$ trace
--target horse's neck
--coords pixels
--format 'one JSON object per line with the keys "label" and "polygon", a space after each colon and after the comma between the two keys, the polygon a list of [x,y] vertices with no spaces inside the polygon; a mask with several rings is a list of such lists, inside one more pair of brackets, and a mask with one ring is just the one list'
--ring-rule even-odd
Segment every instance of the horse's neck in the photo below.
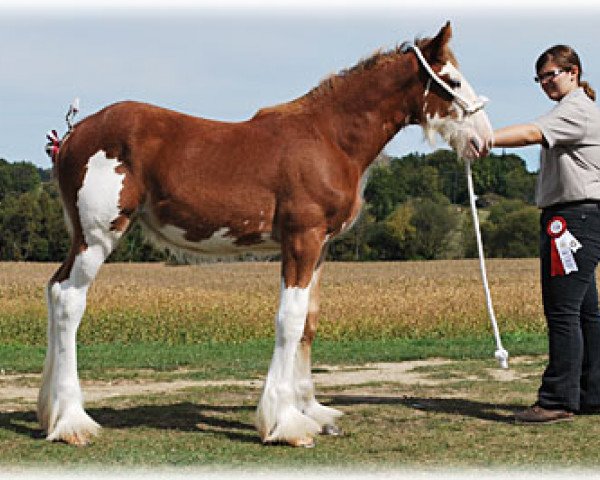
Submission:
{"label": "horse's neck", "polygon": [[417,83],[414,79],[415,72],[409,60],[399,57],[394,63],[389,62],[356,72],[348,74],[334,82],[327,93],[314,99],[314,110],[322,119],[321,125],[327,125],[332,139],[345,153],[365,170],[397,132],[409,123],[409,105],[414,104],[409,97],[416,94]]}

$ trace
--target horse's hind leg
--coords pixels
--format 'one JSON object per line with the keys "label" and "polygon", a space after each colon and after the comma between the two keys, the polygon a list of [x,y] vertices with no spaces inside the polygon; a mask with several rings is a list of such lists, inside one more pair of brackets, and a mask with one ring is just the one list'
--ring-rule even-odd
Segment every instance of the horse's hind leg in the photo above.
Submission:
{"label": "horse's hind leg", "polygon": [[336,409],[322,405],[316,400],[314,384],[312,379],[311,364],[311,356],[312,344],[316,335],[320,295],[320,280],[323,264],[322,260],[314,273],[310,291],[309,307],[302,338],[296,356],[295,367],[296,396],[299,409],[307,416],[311,418],[321,426],[323,434],[332,435],[338,435],[342,432],[335,425],[336,419],[343,414]]}
{"label": "horse's hind leg", "polygon": [[100,430],[98,424],[89,417],[83,408],[83,400],[77,372],[76,335],[86,304],[87,291],[102,264],[114,248],[128,223],[128,219],[119,207],[125,174],[116,172],[114,162],[104,156],[100,159],[97,155],[90,159],[83,185],[78,190],[77,199],[63,199],[73,231],[72,245],[67,259],[49,282],[47,289],[48,313],[48,346],[38,401],[38,418],[42,427],[48,433],[47,440],[60,440],[72,444],[83,445]]}
{"label": "horse's hind leg", "polygon": [[48,284],[47,290],[48,312],[48,346],[38,401],[38,416],[41,426],[48,433],[47,440],[61,440],[71,444],[85,445],[91,436],[96,435],[100,427],[83,411],[83,399],[77,374],[76,335],[85,308],[87,290],[104,259],[97,246],[84,246],[76,243],[72,249],[68,259]]}

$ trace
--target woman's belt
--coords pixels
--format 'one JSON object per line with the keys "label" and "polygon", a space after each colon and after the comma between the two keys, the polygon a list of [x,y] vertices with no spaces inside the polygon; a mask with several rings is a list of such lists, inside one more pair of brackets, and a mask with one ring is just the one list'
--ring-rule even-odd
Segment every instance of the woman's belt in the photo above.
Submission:
{"label": "woman's belt", "polygon": [[548,211],[553,211],[562,210],[567,208],[571,208],[575,207],[592,210],[600,210],[600,200],[586,199],[586,200],[567,202],[559,203],[543,208],[543,210]]}

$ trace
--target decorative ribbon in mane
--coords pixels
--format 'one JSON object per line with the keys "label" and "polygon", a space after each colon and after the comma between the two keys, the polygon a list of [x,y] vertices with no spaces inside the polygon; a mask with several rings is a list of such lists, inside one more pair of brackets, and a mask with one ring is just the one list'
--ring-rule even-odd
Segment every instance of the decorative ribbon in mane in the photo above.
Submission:
{"label": "decorative ribbon in mane", "polygon": [[48,156],[55,162],[57,156],[60,148],[61,143],[61,139],[60,139],[56,130],[52,130],[46,134],[48,141],[46,145],[45,150]]}
{"label": "decorative ribbon in mane", "polygon": [[45,148],[47,155],[55,162],[60,149],[61,145],[69,134],[70,134],[73,128],[72,121],[79,111],[79,99],[75,98],[72,102],[66,115],[66,121],[68,129],[64,137],[61,140],[56,130],[52,130],[46,134],[48,141]]}

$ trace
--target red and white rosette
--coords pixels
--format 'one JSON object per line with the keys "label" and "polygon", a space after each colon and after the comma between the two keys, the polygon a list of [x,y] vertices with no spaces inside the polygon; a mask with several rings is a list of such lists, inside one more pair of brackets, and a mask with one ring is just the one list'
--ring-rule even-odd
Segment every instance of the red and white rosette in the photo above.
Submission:
{"label": "red and white rosette", "polygon": [[560,216],[556,216],[551,218],[547,225],[546,231],[551,238],[551,276],[562,276],[578,270],[573,254],[582,246],[578,240],[567,230],[566,220]]}

